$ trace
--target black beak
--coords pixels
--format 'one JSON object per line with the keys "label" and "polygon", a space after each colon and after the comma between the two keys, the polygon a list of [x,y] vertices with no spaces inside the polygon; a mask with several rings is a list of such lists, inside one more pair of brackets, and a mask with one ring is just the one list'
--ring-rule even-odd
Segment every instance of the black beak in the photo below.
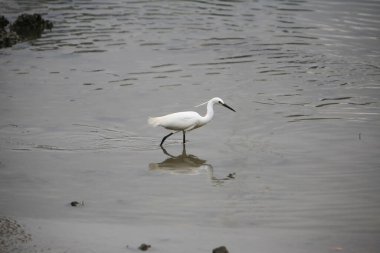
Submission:
{"label": "black beak", "polygon": [[235,112],[237,112],[235,110],[226,104],[222,103],[220,104],[227,108]]}

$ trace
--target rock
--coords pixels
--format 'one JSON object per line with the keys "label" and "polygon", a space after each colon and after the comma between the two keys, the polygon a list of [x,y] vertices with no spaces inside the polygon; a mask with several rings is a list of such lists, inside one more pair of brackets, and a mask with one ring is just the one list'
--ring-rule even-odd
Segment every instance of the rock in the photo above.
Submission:
{"label": "rock", "polygon": [[152,246],[144,243],[142,243],[139,247],[140,250],[142,251],[146,251]]}
{"label": "rock", "polygon": [[43,19],[40,14],[21,14],[12,25],[4,16],[0,16],[0,48],[8,47],[12,46],[18,42],[33,39],[39,38],[45,29],[49,29],[51,30],[53,26],[52,22]]}
{"label": "rock", "polygon": [[77,201],[72,201],[70,204],[70,205],[75,207],[79,205],[80,203]]}
{"label": "rock", "polygon": [[13,46],[15,44],[20,41],[20,37],[14,32],[0,31],[0,48],[9,47]]}
{"label": "rock", "polygon": [[220,247],[213,249],[212,253],[229,253],[229,252],[225,246],[220,246]]}
{"label": "rock", "polygon": [[18,35],[14,32],[7,31],[7,27],[10,23],[4,16],[0,16],[0,48],[7,47],[9,47],[15,44],[16,44],[19,39]]}
{"label": "rock", "polygon": [[235,179],[236,173],[229,173],[227,177],[227,178],[231,179]]}
{"label": "rock", "polygon": [[31,39],[40,37],[44,29],[51,29],[54,25],[49,21],[43,19],[40,14],[21,14],[11,26],[10,29],[18,34],[21,38],[26,39]]}
{"label": "rock", "polygon": [[5,31],[5,27],[9,24],[9,22],[4,16],[0,16],[0,31]]}
{"label": "rock", "polygon": [[72,201],[70,204],[71,206],[76,207],[80,206],[84,206],[84,201],[80,202],[76,201]]}

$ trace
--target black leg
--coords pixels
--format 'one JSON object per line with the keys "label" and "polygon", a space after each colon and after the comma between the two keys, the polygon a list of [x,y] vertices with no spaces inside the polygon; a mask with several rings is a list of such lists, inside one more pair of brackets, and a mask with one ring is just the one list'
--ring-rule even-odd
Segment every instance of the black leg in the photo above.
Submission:
{"label": "black leg", "polygon": [[183,131],[183,143],[185,143],[186,142],[185,137],[185,131]]}
{"label": "black leg", "polygon": [[164,137],[163,138],[160,144],[160,146],[161,148],[163,144],[166,139],[170,136],[174,134],[175,133],[171,133],[169,134]]}

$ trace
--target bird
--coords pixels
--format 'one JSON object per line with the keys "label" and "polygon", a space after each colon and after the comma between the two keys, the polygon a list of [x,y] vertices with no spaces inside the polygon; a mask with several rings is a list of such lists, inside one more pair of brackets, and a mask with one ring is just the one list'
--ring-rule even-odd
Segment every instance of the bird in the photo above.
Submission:
{"label": "bird", "polygon": [[152,127],[160,126],[172,131],[168,135],[164,136],[160,144],[161,148],[163,144],[168,137],[180,131],[184,132],[183,133],[183,143],[186,143],[185,137],[185,133],[187,132],[203,126],[212,120],[214,114],[214,110],[213,108],[214,104],[219,104],[235,112],[237,112],[225,103],[220,97],[215,97],[195,107],[201,106],[207,103],[207,111],[204,117],[193,111],[178,112],[159,117],[149,117],[148,122]]}

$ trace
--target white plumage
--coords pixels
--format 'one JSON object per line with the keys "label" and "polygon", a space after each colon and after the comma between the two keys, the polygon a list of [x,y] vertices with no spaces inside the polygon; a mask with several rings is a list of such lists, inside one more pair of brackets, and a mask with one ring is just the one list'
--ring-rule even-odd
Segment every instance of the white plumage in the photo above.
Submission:
{"label": "white plumage", "polygon": [[172,132],[164,137],[161,142],[160,146],[162,147],[162,145],[166,139],[173,134],[182,130],[183,134],[183,143],[185,143],[185,132],[193,130],[202,126],[208,123],[212,119],[214,114],[213,105],[218,103],[228,108],[233,111],[236,111],[224,103],[222,99],[216,97],[211,99],[207,102],[200,104],[202,105],[207,103],[207,112],[205,116],[200,116],[197,112],[191,111],[180,112],[174,113],[159,117],[152,117],[148,119],[148,123],[154,127],[161,126],[169,130],[172,130]]}
{"label": "white plumage", "polygon": [[167,129],[179,131],[184,130],[188,131],[194,129],[195,126],[200,125],[202,118],[198,113],[191,111],[188,111],[184,112],[179,112],[170,114],[160,117],[150,118],[148,123],[155,127],[157,126],[161,126]]}

